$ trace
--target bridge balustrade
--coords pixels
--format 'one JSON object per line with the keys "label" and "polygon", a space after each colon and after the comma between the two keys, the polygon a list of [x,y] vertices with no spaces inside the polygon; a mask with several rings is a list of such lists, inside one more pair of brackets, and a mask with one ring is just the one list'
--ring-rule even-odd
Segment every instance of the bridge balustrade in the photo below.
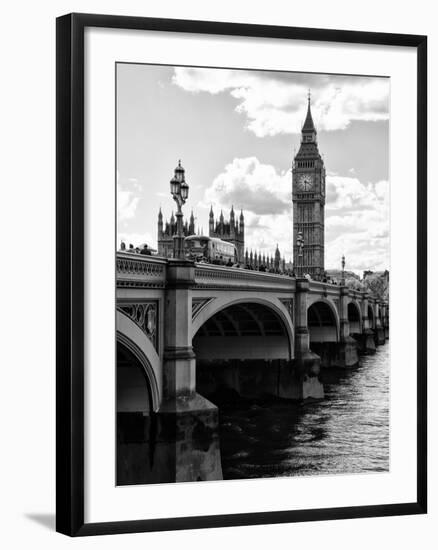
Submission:
{"label": "bridge balustrade", "polygon": [[295,287],[295,279],[285,275],[277,274],[227,267],[205,264],[196,264],[195,269],[195,286],[202,288],[228,288],[230,287],[243,289],[266,288],[280,290],[294,291]]}
{"label": "bridge balustrade", "polygon": [[126,253],[118,252],[116,262],[116,275],[118,287],[129,287],[133,288],[137,287],[160,288],[164,288],[166,284],[167,259],[159,258],[133,253]]}

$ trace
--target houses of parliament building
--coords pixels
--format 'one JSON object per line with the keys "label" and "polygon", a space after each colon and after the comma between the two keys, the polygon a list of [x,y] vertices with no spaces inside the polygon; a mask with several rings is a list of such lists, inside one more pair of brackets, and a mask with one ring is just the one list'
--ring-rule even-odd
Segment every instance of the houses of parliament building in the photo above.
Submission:
{"label": "houses of parliament building", "polygon": [[[217,221],[215,218],[212,206],[209,215],[209,236],[220,239],[235,245],[237,253],[237,258],[239,262],[243,262],[245,252],[244,235],[245,231],[243,210],[237,219],[233,206],[230,212],[229,219],[225,219],[222,210]],[[162,212],[160,207],[158,218],[158,255],[166,257],[172,257],[173,253],[173,238],[177,231],[177,223],[173,212],[169,221],[164,221]],[[185,237],[196,234],[195,219],[192,211],[188,222],[186,221],[183,226],[183,233]]]}

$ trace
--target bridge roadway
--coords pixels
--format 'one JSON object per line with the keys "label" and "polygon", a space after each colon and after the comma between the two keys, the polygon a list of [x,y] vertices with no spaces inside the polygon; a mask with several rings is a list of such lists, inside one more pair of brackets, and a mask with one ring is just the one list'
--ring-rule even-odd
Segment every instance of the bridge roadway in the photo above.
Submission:
{"label": "bridge roadway", "polygon": [[[116,259],[117,313],[118,416],[142,412],[143,416],[157,419],[154,452],[157,456],[155,478],[161,481],[180,481],[221,478],[217,407],[196,391],[212,393],[223,385],[249,397],[267,394],[295,400],[320,399],[325,396],[319,373],[323,367],[351,368],[358,364],[360,353],[375,353],[376,346],[384,344],[389,334],[389,315],[388,304],[365,292],[355,291],[345,287],[270,273],[119,252]],[[129,475],[121,470],[119,476]]]}

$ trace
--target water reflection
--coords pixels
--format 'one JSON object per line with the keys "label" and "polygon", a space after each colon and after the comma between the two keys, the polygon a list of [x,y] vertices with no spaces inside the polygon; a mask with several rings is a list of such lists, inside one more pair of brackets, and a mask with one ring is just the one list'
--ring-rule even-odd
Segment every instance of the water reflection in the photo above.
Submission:
{"label": "water reflection", "polygon": [[389,467],[389,344],[378,348],[376,355],[361,358],[361,366],[350,371],[329,369],[323,373],[326,396],[324,401],[299,405],[280,400],[248,401],[241,400],[230,405],[220,404],[220,431],[222,464],[224,479],[234,479],[264,477],[345,473],[358,473],[387,471]]}

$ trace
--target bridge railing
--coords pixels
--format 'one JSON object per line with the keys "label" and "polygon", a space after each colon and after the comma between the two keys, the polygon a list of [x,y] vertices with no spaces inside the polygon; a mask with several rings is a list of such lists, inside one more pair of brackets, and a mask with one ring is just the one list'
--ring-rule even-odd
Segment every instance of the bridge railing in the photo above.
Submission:
{"label": "bridge railing", "polygon": [[164,288],[166,283],[166,272],[167,262],[165,258],[162,258],[126,252],[118,252],[116,259],[116,278],[118,287],[128,287]]}
{"label": "bridge railing", "polygon": [[[317,293],[324,293],[330,295],[339,295],[340,293],[341,286],[338,285],[311,280],[310,283],[310,292]],[[363,299],[365,292],[363,291],[352,289],[348,289],[348,294],[353,298],[359,300]]]}
{"label": "bridge railing", "polygon": [[309,280],[309,289],[311,293],[320,293],[329,294],[334,296],[340,294],[341,287],[338,285],[313,280]]}
{"label": "bridge railing", "polygon": [[[195,286],[199,288],[220,289],[224,288],[250,290],[278,290],[286,292],[294,292],[296,287],[296,279],[286,275],[242,269],[209,264],[195,264]],[[117,252],[116,263],[116,271],[117,287],[144,288],[166,288],[166,275],[168,262],[166,258],[126,252]],[[326,295],[339,296],[341,286],[310,280],[310,293],[320,293]],[[358,290],[349,289],[349,295],[358,300],[363,299],[365,293]],[[370,302],[377,298],[368,295]]]}
{"label": "bridge railing", "polygon": [[207,264],[196,264],[195,269],[195,283],[197,287],[208,288],[262,289],[274,289],[294,292],[295,288],[295,279],[289,276],[264,272]]}

